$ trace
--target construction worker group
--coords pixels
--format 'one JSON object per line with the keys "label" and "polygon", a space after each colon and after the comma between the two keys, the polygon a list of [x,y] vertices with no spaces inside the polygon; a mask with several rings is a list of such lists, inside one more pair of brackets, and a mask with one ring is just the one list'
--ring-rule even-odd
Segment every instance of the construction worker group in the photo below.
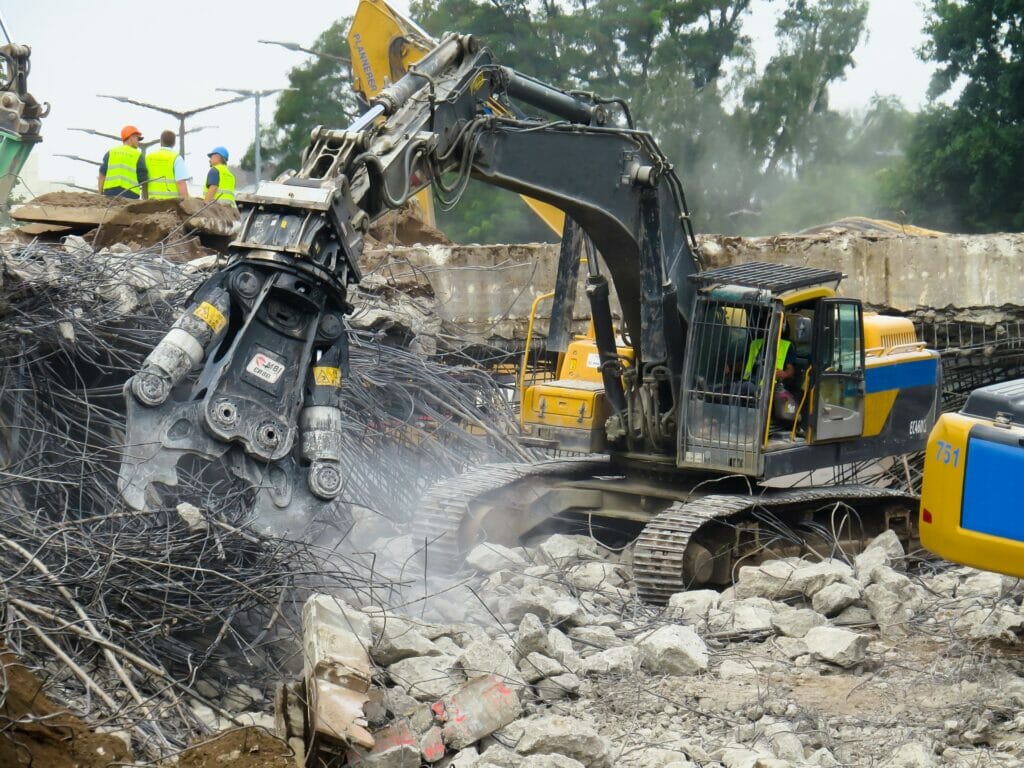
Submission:
{"label": "construction worker group", "polygon": [[[159,147],[144,152],[142,144],[144,137],[135,125],[125,125],[120,132],[122,143],[110,149],[104,156],[99,170],[98,192],[106,196],[156,200],[185,198],[189,196],[187,182],[191,179],[184,159],[175,148],[176,134],[168,129],[161,133]],[[205,180],[203,200],[235,206],[235,176],[228,166],[229,154],[225,146],[216,146],[208,154],[210,167]]]}

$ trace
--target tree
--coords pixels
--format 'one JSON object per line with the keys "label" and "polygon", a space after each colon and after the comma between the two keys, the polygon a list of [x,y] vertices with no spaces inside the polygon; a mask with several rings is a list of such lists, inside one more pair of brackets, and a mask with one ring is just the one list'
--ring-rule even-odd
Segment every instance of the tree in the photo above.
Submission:
{"label": "tree", "polygon": [[763,76],[746,90],[744,97],[751,148],[766,160],[765,175],[771,180],[779,170],[795,172],[815,158],[815,140],[821,138],[821,133],[815,129],[822,119],[829,120],[828,87],[853,65],[853,53],[863,37],[867,8],[866,0],[822,0],[816,3],[796,0],[785,11],[777,24],[777,38],[780,42],[780,52],[768,62]]}
{"label": "tree", "polygon": [[[1024,189],[1019,182],[1024,174],[1024,20],[1020,3],[1013,0],[973,0],[970,4],[948,0],[933,0],[927,30],[930,39],[922,51],[923,58],[939,64],[929,90],[934,103],[914,121],[902,165],[887,177],[891,206],[904,210],[914,222],[950,231],[1024,230]],[[934,101],[962,84],[962,90],[951,107]]]}

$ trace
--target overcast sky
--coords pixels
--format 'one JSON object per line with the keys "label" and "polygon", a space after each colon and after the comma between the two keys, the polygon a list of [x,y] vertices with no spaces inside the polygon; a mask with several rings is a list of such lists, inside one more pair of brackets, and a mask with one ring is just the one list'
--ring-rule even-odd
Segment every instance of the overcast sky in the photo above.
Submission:
{"label": "overcast sky", "polygon": [[[302,62],[304,54],[257,43],[259,39],[294,41],[308,47],[335,18],[353,13],[357,0],[295,0],[287,4],[263,0],[179,0],[167,3],[111,0],[0,0],[0,9],[15,40],[33,46],[30,91],[54,106],[43,127],[44,141],[36,150],[43,179],[74,179],[90,188],[95,182],[95,169],[82,163],[53,156],[59,152],[99,159],[111,142],[67,130],[75,126],[117,133],[124,123],[136,124],[149,139],[165,128],[177,128],[177,121],[152,111],[96,97],[100,93],[121,95],[185,110],[217,102],[229,95],[216,92],[217,87],[264,89],[286,87],[288,69]],[[857,67],[832,92],[832,105],[845,110],[865,106],[875,93],[898,95],[908,107],[917,108],[923,103],[931,69],[916,58],[914,50],[921,45],[924,16],[920,0],[870,0],[869,39],[856,51]],[[197,115],[191,124],[218,126],[187,137],[187,161],[197,179],[207,164],[205,152],[223,143],[237,160],[255,135],[252,100]],[[754,11],[745,28],[753,36],[761,66],[774,50],[774,21],[782,2],[754,0]],[[273,97],[261,103],[265,123],[273,113]],[[112,39],[112,30],[123,30],[123,45]],[[408,0],[396,0],[395,7],[407,10]]]}

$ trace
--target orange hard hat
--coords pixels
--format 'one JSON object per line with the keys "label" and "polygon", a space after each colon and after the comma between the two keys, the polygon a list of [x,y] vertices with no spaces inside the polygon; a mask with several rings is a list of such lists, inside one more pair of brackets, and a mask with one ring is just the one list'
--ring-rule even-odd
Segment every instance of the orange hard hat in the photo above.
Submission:
{"label": "orange hard hat", "polygon": [[141,132],[135,125],[126,125],[121,130],[120,134],[122,141],[126,140],[132,136],[137,134],[142,139],[143,137]]}

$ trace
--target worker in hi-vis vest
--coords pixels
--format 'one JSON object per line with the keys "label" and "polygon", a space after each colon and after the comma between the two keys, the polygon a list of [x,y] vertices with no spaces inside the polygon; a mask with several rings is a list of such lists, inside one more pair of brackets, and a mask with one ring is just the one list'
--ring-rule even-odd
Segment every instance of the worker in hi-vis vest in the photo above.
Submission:
{"label": "worker in hi-vis vest", "polygon": [[140,144],[143,139],[141,132],[133,125],[125,125],[120,132],[122,143],[112,148],[104,155],[99,169],[98,182],[98,192],[104,196],[123,197],[137,199],[146,195],[145,183],[147,179],[147,171]]}
{"label": "worker in hi-vis vest", "polygon": [[228,159],[228,150],[222,146],[217,146],[208,155],[210,166],[206,181],[204,199],[208,202],[215,201],[219,203],[235,206],[235,177],[227,165]]}
{"label": "worker in hi-vis vest", "polygon": [[[796,368],[792,351],[792,342],[782,337],[779,341],[776,355],[775,374],[775,381],[789,389],[795,384]],[[747,381],[751,379],[757,361],[764,343],[764,338],[756,338],[750,343],[745,364],[742,375],[742,380]]]}
{"label": "worker in hi-vis vest", "polygon": [[145,160],[148,178],[147,186],[148,198],[152,200],[188,198],[187,182],[190,178],[184,158],[175,149],[176,134],[170,130],[166,130],[161,133],[159,147],[146,153]]}

